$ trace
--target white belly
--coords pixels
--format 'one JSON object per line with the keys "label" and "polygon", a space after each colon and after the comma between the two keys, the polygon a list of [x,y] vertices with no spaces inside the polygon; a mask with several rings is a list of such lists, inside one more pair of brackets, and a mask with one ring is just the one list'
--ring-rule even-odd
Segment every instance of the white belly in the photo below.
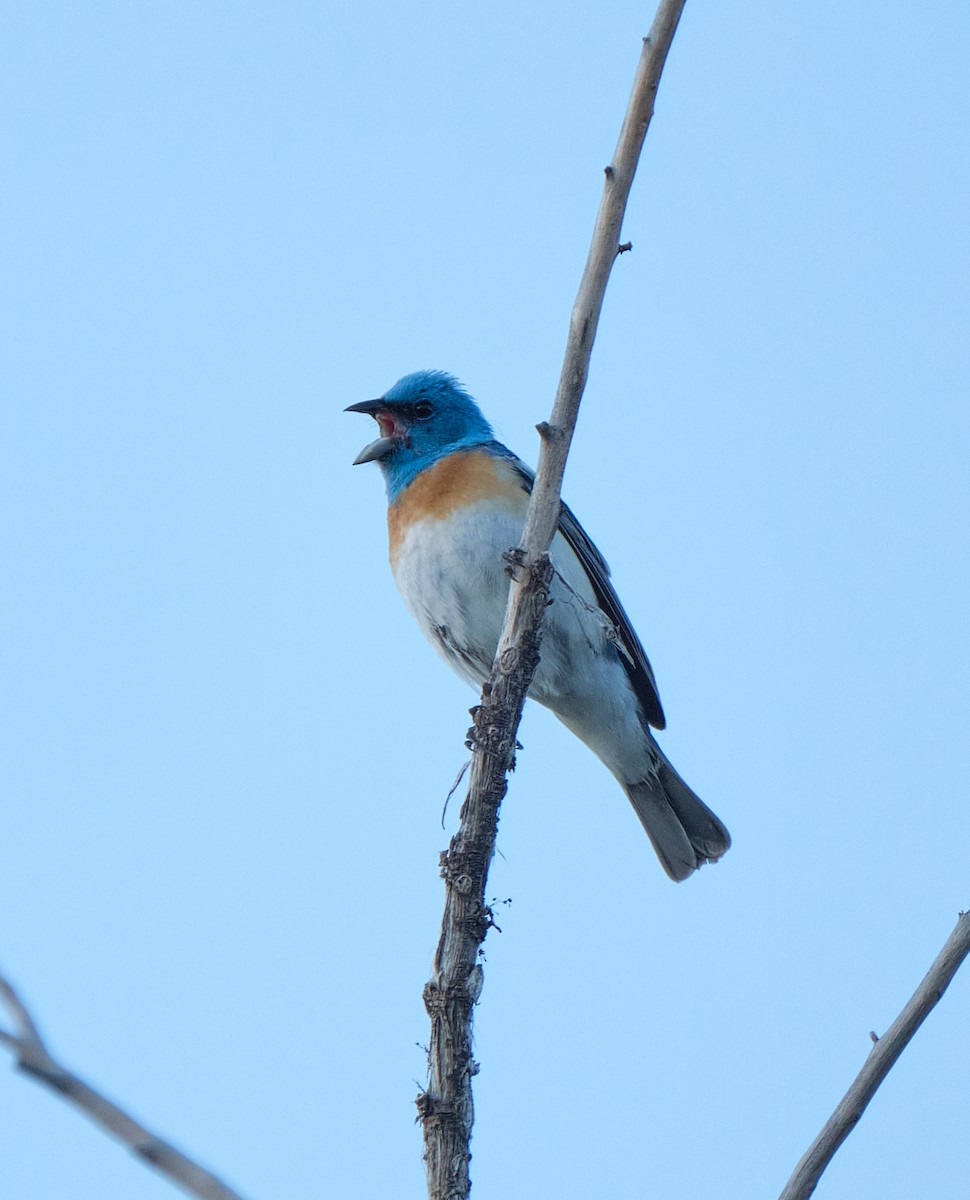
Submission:
{"label": "white belly", "polygon": [[[489,675],[504,618],[510,581],[502,554],[518,545],[522,529],[521,513],[496,511],[493,506],[474,505],[443,520],[427,519],[413,523],[398,547],[393,566],[395,581],[408,607],[423,632],[453,669],[474,687],[480,688]],[[596,604],[594,592],[578,559],[559,533],[551,547],[555,574],[551,589],[552,605],[547,609],[537,672],[529,694],[557,714],[615,773],[635,778],[646,748],[635,697],[613,644],[615,629]],[[634,746],[636,761],[628,761]]]}
{"label": "white belly", "polygon": [[490,671],[505,612],[509,582],[502,553],[518,544],[522,523],[515,513],[496,513],[494,509],[478,504],[444,520],[426,519],[413,524],[403,538],[392,564],[395,581],[411,614],[430,641],[456,671],[475,687],[481,687]]}

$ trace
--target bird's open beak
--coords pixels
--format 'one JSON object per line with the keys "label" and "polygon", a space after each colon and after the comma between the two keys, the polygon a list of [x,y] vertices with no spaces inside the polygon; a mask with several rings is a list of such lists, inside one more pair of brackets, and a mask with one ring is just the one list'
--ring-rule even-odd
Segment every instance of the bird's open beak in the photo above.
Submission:
{"label": "bird's open beak", "polygon": [[406,433],[399,425],[394,416],[384,406],[383,400],[377,399],[360,402],[347,407],[344,411],[358,413],[373,416],[380,426],[382,436],[365,446],[355,458],[353,466],[373,461],[378,461],[394,451],[406,441]]}

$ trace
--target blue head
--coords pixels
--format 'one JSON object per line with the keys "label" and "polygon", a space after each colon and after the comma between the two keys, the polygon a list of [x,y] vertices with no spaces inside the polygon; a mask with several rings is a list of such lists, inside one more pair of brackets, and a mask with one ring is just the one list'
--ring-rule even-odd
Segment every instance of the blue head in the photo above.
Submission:
{"label": "blue head", "polygon": [[406,375],[391,387],[381,398],[352,405],[346,411],[363,413],[373,416],[379,424],[381,436],[362,450],[355,460],[355,464],[378,461],[385,478],[389,499],[393,500],[423,469],[454,450],[490,442],[493,438],[493,431],[475,402],[454,377],[442,371],[425,370]]}

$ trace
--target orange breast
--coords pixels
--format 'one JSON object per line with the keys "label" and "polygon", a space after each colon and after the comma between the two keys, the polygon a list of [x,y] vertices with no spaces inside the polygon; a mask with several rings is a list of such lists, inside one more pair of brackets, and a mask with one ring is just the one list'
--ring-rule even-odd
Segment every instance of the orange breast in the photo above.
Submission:
{"label": "orange breast", "polygon": [[421,472],[388,508],[388,517],[390,557],[393,565],[408,529],[415,523],[423,520],[444,521],[459,509],[486,500],[499,504],[525,508],[526,495],[514,473],[503,460],[480,449],[452,453]]}

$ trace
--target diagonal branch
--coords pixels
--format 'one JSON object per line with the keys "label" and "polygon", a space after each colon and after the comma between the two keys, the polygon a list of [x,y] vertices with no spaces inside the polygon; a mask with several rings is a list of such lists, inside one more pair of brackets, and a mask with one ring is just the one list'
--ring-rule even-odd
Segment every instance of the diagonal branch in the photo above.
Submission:
{"label": "diagonal branch", "polygon": [[538,466],[520,548],[509,555],[512,582],[505,621],[491,673],[469,735],[473,753],[469,791],[461,812],[460,828],[440,863],[446,886],[445,912],[432,975],[423,993],[431,1024],[428,1088],[416,1100],[423,1128],[429,1197],[433,1200],[464,1200],[470,1189],[469,1165],[473,1107],[471,1080],[479,1069],[472,1056],[472,1013],[484,980],[478,957],[493,916],[484,901],[487,875],[497,836],[499,808],[507,787],[506,776],[513,765],[517,731],[525,699],[538,662],[542,620],[552,571],[548,553],[560,515],[560,489],[609,275],[618,252],[621,225],[663,68],[686,0],[662,0],[642,51],[614,157],[605,172],[604,189],[586,264],[571,317],[563,366],[550,421],[539,426],[541,442]]}
{"label": "diagonal branch", "polygon": [[779,1200],[808,1200],[814,1191],[822,1174],[843,1142],[855,1127],[875,1093],[922,1023],[938,1002],[960,966],[970,952],[970,911],[961,913],[954,929],[920,985],[882,1038],[876,1040],[863,1067],[828,1121],[800,1161],[781,1195]]}
{"label": "diagonal branch", "polygon": [[17,1067],[26,1074],[48,1086],[128,1147],[132,1152],[190,1194],[204,1200],[241,1200],[240,1196],[219,1179],[142,1125],[107,1098],[57,1061],[50,1053],[26,1005],[7,979],[0,975],[0,1002],[7,1009],[12,1025],[12,1031],[0,1028],[0,1042],[15,1054]]}

